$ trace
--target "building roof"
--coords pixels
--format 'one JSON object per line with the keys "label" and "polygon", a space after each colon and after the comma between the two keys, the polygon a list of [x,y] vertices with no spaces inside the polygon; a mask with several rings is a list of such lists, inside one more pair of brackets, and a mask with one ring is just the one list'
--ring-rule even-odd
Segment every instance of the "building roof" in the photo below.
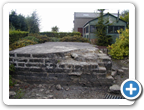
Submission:
{"label": "building roof", "polygon": [[[99,17],[99,13],[85,12],[74,12],[74,18],[95,18]],[[111,14],[117,17],[117,13],[113,13]],[[106,13],[105,12],[105,14],[106,14]]]}
{"label": "building roof", "polygon": [[[96,20],[100,17],[98,15],[98,17],[91,20],[86,23],[85,23],[83,27],[92,21]],[[118,17],[113,15],[114,14],[107,13],[102,16],[105,16],[110,15],[116,18]],[[119,18],[119,20],[123,21],[123,22],[127,23],[127,22]]]}

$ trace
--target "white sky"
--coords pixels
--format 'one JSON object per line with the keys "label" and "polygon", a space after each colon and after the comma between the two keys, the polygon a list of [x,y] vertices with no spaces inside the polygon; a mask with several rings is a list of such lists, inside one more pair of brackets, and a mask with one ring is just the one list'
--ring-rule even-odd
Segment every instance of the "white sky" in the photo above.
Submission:
{"label": "white sky", "polygon": [[120,7],[120,8],[116,6],[112,8],[111,7],[109,4],[109,8],[104,8],[102,4],[101,7],[95,3],[43,3],[45,4],[37,3],[27,3],[29,4],[23,3],[14,3],[16,4],[11,4],[11,7],[9,9],[11,13],[11,10],[16,10],[17,14],[21,14],[20,13],[25,16],[29,15],[34,11],[36,10],[39,18],[40,18],[40,31],[42,32],[47,31],[51,31],[51,28],[54,26],[58,26],[59,28],[59,32],[71,32],[74,26],[73,22],[74,18],[74,12],[93,12],[97,10],[98,9],[107,9],[107,10],[103,12],[117,13],[119,9],[121,14],[121,11],[126,10],[126,9]]}

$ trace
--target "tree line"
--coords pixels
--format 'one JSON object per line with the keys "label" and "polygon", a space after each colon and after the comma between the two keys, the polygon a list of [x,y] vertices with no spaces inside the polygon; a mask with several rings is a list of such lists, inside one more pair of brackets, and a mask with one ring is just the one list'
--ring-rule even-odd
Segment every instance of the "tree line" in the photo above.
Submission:
{"label": "tree line", "polygon": [[26,17],[21,14],[17,14],[16,11],[11,11],[11,13],[9,15],[9,29],[12,30],[29,31],[27,32],[32,33],[39,33],[40,29],[39,27],[40,25],[40,21],[38,17],[37,12],[35,11],[29,16]]}

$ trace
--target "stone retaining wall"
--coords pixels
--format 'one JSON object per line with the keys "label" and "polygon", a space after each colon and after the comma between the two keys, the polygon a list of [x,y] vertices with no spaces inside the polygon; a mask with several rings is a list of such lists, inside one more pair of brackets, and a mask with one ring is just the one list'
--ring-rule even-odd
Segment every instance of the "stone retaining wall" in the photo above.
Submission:
{"label": "stone retaining wall", "polygon": [[32,82],[36,83],[40,82],[47,83],[52,83],[57,84],[57,83],[65,85],[75,84],[79,84],[89,86],[107,85],[111,85],[113,82],[113,78],[107,76],[108,73],[111,72],[111,65],[112,67],[111,59],[103,54],[97,54],[95,61],[88,61],[89,59],[81,61],[80,62],[78,57],[77,60],[71,57],[71,54],[74,52],[79,52],[77,51],[71,51],[69,52],[52,53],[42,54],[34,54],[16,53],[10,52],[9,54],[10,58],[9,60],[10,64],[14,64],[16,71],[15,73],[11,74],[14,78],[22,80],[28,82]]}

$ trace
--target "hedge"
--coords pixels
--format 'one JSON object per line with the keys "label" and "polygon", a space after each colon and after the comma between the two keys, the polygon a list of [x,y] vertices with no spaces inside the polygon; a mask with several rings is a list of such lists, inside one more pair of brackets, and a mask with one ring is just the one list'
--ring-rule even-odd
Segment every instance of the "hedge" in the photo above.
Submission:
{"label": "hedge", "polygon": [[19,40],[20,39],[25,37],[28,36],[28,32],[24,31],[9,31],[9,44],[15,43],[14,42]]}
{"label": "hedge", "polygon": [[81,33],[77,32],[40,32],[40,35],[47,35],[49,37],[56,37],[61,38],[65,36],[72,36],[76,35],[81,36]]}
{"label": "hedge", "polygon": [[66,36],[60,39],[61,42],[85,42],[90,43],[89,40],[80,36],[74,35],[76,36]]}

